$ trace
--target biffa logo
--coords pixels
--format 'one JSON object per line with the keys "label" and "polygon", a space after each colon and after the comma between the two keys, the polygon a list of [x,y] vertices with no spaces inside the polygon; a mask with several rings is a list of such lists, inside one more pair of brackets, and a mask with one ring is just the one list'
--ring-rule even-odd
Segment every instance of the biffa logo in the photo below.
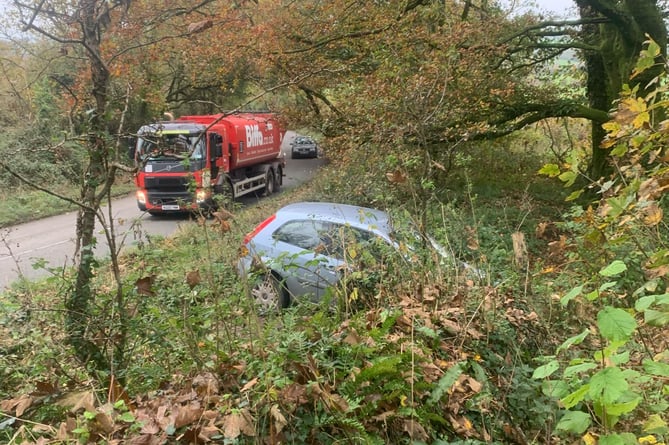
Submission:
{"label": "biffa logo", "polygon": [[263,144],[263,135],[258,126],[259,125],[246,125],[245,127],[246,133],[246,137],[247,147],[252,147],[259,146]]}

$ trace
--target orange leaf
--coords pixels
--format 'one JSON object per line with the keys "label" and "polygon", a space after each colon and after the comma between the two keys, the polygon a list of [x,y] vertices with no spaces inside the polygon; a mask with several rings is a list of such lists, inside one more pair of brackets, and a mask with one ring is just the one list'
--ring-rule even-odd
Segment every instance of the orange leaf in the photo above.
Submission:
{"label": "orange leaf", "polygon": [[247,391],[257,384],[258,380],[258,378],[256,377],[248,382],[241,388],[240,392],[245,392]]}
{"label": "orange leaf", "polygon": [[406,182],[407,178],[405,174],[398,170],[396,170],[393,172],[386,173],[386,176],[389,182],[396,184],[398,184]]}
{"label": "orange leaf", "polygon": [[144,277],[137,280],[135,284],[137,290],[140,295],[151,296],[155,295],[153,289],[152,291],[152,286],[155,280],[155,276],[153,274],[152,276]]}
{"label": "orange leaf", "polygon": [[198,269],[187,273],[186,280],[187,283],[192,290],[196,285],[197,285],[201,283],[201,277]]}
{"label": "orange leaf", "polygon": [[663,219],[663,211],[656,203],[652,203],[652,204],[645,208],[644,211],[645,214],[643,220],[644,224],[648,226],[654,226],[660,223]]}

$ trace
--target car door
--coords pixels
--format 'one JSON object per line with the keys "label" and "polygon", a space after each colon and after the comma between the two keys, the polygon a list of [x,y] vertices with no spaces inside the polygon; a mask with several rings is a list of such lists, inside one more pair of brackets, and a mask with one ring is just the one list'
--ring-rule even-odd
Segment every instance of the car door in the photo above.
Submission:
{"label": "car door", "polygon": [[289,221],[281,225],[272,235],[275,243],[272,268],[280,272],[287,287],[294,297],[308,296],[314,300],[318,300],[322,298],[328,288],[336,284],[339,278],[339,271],[343,262],[334,257],[328,255],[328,249],[323,234],[328,231],[330,223],[311,219]]}

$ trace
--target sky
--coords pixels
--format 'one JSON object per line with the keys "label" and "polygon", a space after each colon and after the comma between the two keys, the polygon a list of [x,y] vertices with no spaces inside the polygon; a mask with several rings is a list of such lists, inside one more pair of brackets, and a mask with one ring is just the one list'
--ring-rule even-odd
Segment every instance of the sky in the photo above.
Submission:
{"label": "sky", "polygon": [[[575,2],[572,0],[531,0],[535,3],[540,10],[544,11],[552,12],[563,15],[575,15]],[[515,0],[519,3],[529,3],[530,0],[524,1]]]}

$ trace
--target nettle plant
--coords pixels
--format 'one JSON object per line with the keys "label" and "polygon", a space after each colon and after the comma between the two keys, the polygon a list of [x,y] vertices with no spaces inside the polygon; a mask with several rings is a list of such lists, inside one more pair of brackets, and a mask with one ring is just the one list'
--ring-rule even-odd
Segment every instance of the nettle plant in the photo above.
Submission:
{"label": "nettle plant", "polygon": [[[558,348],[554,356],[544,357],[544,364],[534,371],[533,378],[543,380],[544,391],[556,399],[562,411],[556,430],[561,435],[579,435],[586,444],[663,443],[669,436],[668,420],[669,404],[669,354],[667,328],[669,321],[669,292],[666,287],[669,270],[669,233],[664,215],[669,187],[669,126],[668,71],[659,46],[650,40],[646,44],[632,76],[636,76],[661,62],[665,68],[644,94],[637,88],[624,90],[612,119],[604,125],[607,135],[603,148],[609,150],[616,174],[593,185],[602,198],[579,213],[576,225],[583,231],[580,242],[590,250],[589,272],[582,272],[581,283],[561,297],[563,307],[578,307],[582,314],[594,314],[594,319],[581,315],[586,328],[579,334],[565,340]],[[559,177],[567,183],[573,178],[568,174]],[[593,268],[592,250],[599,254]]]}

